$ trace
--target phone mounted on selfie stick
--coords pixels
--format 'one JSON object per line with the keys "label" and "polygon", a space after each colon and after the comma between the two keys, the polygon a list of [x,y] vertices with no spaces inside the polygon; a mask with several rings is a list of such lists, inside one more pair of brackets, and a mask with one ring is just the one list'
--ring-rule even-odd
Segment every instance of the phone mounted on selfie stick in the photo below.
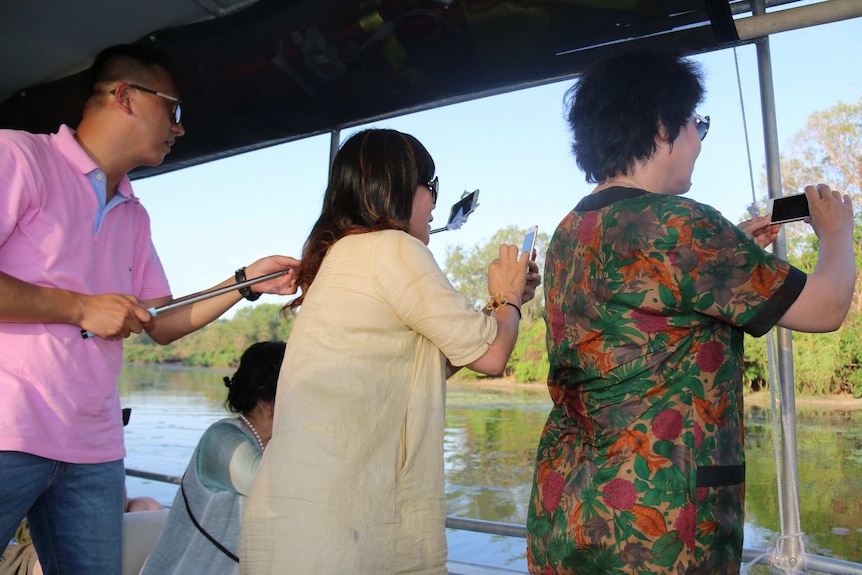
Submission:
{"label": "phone mounted on selfie stick", "polygon": [[460,200],[452,206],[446,226],[429,231],[432,234],[443,231],[456,230],[460,228],[467,220],[469,215],[473,213],[478,206],[478,200],[479,190],[477,189],[472,192],[463,192]]}

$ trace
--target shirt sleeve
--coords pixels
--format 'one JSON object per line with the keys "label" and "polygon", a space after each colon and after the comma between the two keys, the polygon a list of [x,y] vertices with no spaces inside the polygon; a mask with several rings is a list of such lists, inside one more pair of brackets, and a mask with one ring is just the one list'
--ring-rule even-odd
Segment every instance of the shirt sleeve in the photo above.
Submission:
{"label": "shirt sleeve", "polygon": [[36,187],[32,171],[28,163],[23,156],[21,151],[6,138],[6,131],[0,130],[0,173],[2,177],[0,181],[0,248],[4,245],[20,220],[28,210],[31,203],[31,197]]}
{"label": "shirt sleeve", "polygon": [[251,438],[229,422],[219,422],[212,425],[202,436],[197,452],[197,466],[198,474],[203,485],[213,491],[231,491],[247,496],[256,475],[262,454]]}
{"label": "shirt sleeve", "polygon": [[698,204],[692,214],[689,241],[679,243],[675,254],[675,263],[683,272],[680,276],[680,290],[685,302],[687,290],[695,311],[739,327],[754,336],[763,335],[776,324],[801,293],[807,277],[803,272],[761,248],[753,238],[728,221],[718,212],[708,206]]}
{"label": "shirt sleeve", "polygon": [[392,307],[405,324],[431,341],[449,360],[455,366],[468,365],[485,354],[497,335],[497,324],[495,320],[472,307],[467,298],[456,291],[437,264],[430,250],[418,240],[402,232],[391,231],[381,234],[372,257],[374,287]]}

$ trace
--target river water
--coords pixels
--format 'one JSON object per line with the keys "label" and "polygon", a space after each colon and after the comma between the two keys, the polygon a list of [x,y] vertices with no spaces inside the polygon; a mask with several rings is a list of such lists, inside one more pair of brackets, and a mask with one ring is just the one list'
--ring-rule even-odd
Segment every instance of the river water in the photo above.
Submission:
{"label": "river water", "polygon": [[[526,519],[535,447],[551,403],[545,389],[519,386],[503,391],[451,385],[447,397],[445,460],[448,515],[523,525]],[[854,561],[862,561],[862,520],[858,514],[862,505],[862,410],[817,408],[798,411],[800,514],[807,552]],[[127,468],[181,476],[201,434],[211,423],[227,415],[222,406],[227,393],[221,379],[229,371],[171,367],[127,365],[118,384],[123,406],[132,408],[130,423],[126,428]],[[746,450],[747,454],[745,547],[763,549],[773,546],[780,530],[771,410],[753,407],[745,410]],[[448,530],[449,558],[526,570],[524,539]],[[172,502],[177,486],[129,477],[129,496],[148,495],[169,506]]]}

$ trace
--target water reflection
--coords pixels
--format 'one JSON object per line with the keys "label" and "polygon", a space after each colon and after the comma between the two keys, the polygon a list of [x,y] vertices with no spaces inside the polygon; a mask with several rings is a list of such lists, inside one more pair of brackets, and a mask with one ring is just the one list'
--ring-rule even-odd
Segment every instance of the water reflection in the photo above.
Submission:
{"label": "water reflection", "polygon": [[[447,402],[444,461],[449,515],[518,524],[525,523],[536,445],[550,405],[546,390],[540,387],[498,390],[450,386]],[[862,561],[862,524],[857,516],[862,499],[862,412],[846,409],[800,408],[798,415],[800,514],[808,552],[855,561]],[[126,431],[127,467],[180,476],[202,431],[214,421],[224,416],[223,402],[227,394],[221,379],[228,371],[150,366],[128,366],[121,375],[120,389],[123,405],[134,409]],[[773,545],[780,530],[771,410],[750,406],[745,413],[745,435],[747,455],[746,548],[765,548]],[[450,557],[524,569],[525,541],[449,530]],[[148,494],[169,505],[177,486],[135,479],[128,480],[131,495]]]}

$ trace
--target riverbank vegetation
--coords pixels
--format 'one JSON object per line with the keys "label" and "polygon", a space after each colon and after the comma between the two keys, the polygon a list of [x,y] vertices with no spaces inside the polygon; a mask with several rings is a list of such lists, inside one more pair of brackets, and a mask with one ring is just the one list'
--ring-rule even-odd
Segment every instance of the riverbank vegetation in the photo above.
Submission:
{"label": "riverbank vegetation", "polygon": [[[862,299],[858,270],[862,267],[862,228],[860,214],[862,199],[862,156],[858,151],[862,142],[862,103],[862,99],[856,104],[839,104],[825,111],[812,114],[806,127],[792,138],[782,159],[782,183],[785,194],[799,193],[807,183],[825,182],[853,197],[856,208],[855,242],[857,273],[856,296],[844,326],[836,332],[827,334],[793,334],[794,372],[797,392],[809,396],[848,395],[862,397]],[[239,310],[232,319],[220,320],[168,346],[158,346],[145,335],[130,337],[126,344],[125,357],[127,362],[184,364],[189,366],[234,368],[244,348],[256,341],[288,338],[293,322],[293,316],[283,317],[278,304],[261,304]],[[448,251],[443,268],[457,290],[467,296],[478,309],[487,301],[486,272],[488,263],[496,257],[499,243],[521,244],[523,230],[509,226],[497,232],[484,244],[468,248],[459,245]],[[545,328],[540,287],[535,299],[523,306],[520,336],[504,375],[519,383],[544,383],[548,367],[545,350]],[[817,259],[818,241],[807,223],[785,225],[788,260],[808,273],[812,271]],[[768,388],[767,339],[746,337],[744,384],[749,391],[756,391]],[[543,270],[548,234],[539,233],[537,248],[539,269]],[[485,377],[463,369],[454,377],[461,381]]]}

